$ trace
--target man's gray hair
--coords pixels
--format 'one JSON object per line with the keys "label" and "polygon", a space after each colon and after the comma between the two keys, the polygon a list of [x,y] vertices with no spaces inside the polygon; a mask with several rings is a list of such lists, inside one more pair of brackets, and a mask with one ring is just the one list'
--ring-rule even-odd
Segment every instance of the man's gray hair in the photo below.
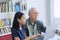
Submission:
{"label": "man's gray hair", "polygon": [[31,7],[28,12],[29,15],[31,11],[36,10],[36,8],[32,7]]}

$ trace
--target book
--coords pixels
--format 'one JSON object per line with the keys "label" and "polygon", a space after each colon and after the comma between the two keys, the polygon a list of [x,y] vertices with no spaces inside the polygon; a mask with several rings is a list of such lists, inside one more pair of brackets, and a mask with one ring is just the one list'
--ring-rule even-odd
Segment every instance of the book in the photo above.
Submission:
{"label": "book", "polygon": [[13,12],[13,5],[12,1],[9,1],[9,9],[8,7],[9,11],[9,12]]}
{"label": "book", "polygon": [[7,20],[8,22],[9,27],[11,24],[11,19],[9,17]]}
{"label": "book", "polygon": [[24,10],[27,10],[27,4],[24,4]]}
{"label": "book", "polygon": [[2,28],[3,32],[3,33],[7,33],[7,29],[6,28]]}
{"label": "book", "polygon": [[1,3],[1,12],[3,12],[3,3]]}
{"label": "book", "polygon": [[27,9],[27,4],[23,4],[25,5],[22,5],[22,11],[28,10]]}
{"label": "book", "polygon": [[16,2],[14,5],[14,12],[20,11],[20,2]]}
{"label": "book", "polygon": [[1,11],[1,3],[0,5],[0,13]]}
{"label": "book", "polygon": [[5,27],[3,26],[8,26],[8,20],[5,18],[6,19],[2,19],[2,26]]}
{"label": "book", "polygon": [[6,12],[8,12],[9,6],[8,5],[10,4],[6,3]]}
{"label": "book", "polygon": [[2,27],[2,20],[0,20],[0,27]]}
{"label": "book", "polygon": [[22,11],[28,10],[27,9],[27,0],[22,0],[21,2],[22,6],[21,4]]}
{"label": "book", "polygon": [[10,31],[11,33],[11,27],[7,27],[9,33]]}
{"label": "book", "polygon": [[11,25],[11,19],[7,19],[9,20],[9,25]]}
{"label": "book", "polygon": [[6,2],[3,2],[2,5],[2,9],[1,10],[2,12],[6,12]]}
{"label": "book", "polygon": [[1,4],[0,2],[0,9],[1,11],[0,12],[8,12],[8,4],[6,2],[2,2]]}
{"label": "book", "polygon": [[0,34],[2,34],[1,27],[0,29]]}
{"label": "book", "polygon": [[6,12],[6,2],[4,2],[3,5],[3,12]]}

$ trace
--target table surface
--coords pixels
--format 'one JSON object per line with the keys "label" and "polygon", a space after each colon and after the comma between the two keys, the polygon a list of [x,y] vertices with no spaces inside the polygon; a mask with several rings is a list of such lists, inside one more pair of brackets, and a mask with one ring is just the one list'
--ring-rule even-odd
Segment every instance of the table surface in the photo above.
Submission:
{"label": "table surface", "polygon": [[[60,40],[60,36],[56,34],[55,35],[53,38],[47,39],[50,40]],[[44,36],[32,39],[33,40],[44,40],[44,37],[42,37]]]}
{"label": "table surface", "polygon": [[43,40],[44,38],[44,36],[40,36],[42,37],[38,37],[31,40]]}
{"label": "table surface", "polygon": [[[60,36],[56,34],[55,35],[55,36],[47,40],[60,40]],[[31,40],[44,40],[44,36],[40,36],[42,37],[38,37]]]}
{"label": "table surface", "polygon": [[60,36],[56,34],[55,35],[54,37],[49,39],[50,40],[60,40]]}

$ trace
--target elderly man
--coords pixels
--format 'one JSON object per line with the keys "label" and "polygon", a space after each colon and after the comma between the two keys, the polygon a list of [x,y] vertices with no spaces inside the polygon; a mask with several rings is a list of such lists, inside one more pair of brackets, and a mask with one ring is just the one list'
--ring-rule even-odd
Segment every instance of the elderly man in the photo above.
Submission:
{"label": "elderly man", "polygon": [[25,26],[27,30],[26,33],[27,36],[35,36],[32,38],[39,36],[40,36],[41,32],[45,32],[46,29],[41,21],[37,20],[38,13],[37,10],[38,9],[32,8],[29,10],[28,16],[29,14],[29,17],[26,21],[26,22]]}
{"label": "elderly man", "polygon": [[[43,31],[45,34],[46,28],[47,27],[44,27],[43,23],[41,21],[37,20],[38,14],[37,9],[33,8],[31,8],[28,13],[29,17],[26,21],[25,27],[26,29],[26,35],[30,37],[30,38],[34,38],[42,35],[41,34]],[[56,32],[58,34],[60,34],[60,33],[57,29]]]}

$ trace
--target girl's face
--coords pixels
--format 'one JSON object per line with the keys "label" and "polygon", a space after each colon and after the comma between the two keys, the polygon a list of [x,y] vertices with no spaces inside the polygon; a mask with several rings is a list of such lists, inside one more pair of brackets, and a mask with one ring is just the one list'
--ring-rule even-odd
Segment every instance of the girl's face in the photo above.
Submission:
{"label": "girl's face", "polygon": [[17,19],[20,25],[21,24],[25,24],[25,15],[22,15],[21,19],[18,19],[17,17]]}

